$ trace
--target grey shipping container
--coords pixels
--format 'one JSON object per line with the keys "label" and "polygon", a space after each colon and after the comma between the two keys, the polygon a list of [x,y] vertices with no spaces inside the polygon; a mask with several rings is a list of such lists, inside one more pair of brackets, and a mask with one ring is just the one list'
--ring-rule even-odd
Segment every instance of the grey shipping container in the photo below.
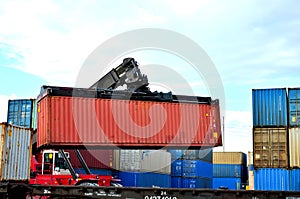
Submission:
{"label": "grey shipping container", "polygon": [[288,141],[287,128],[253,128],[254,152],[254,168],[288,168]]}
{"label": "grey shipping container", "polygon": [[114,153],[113,163],[114,169],[121,171],[130,171],[137,172],[135,171],[144,172],[151,172],[167,174],[171,174],[171,155],[169,152],[162,150],[115,150]]}
{"label": "grey shipping container", "polygon": [[184,149],[182,158],[188,160],[200,160],[208,162],[212,162],[212,152],[213,154],[212,150],[214,149],[210,148],[206,148],[208,149],[194,150],[185,150]]}
{"label": "grey shipping container", "polygon": [[25,181],[29,180],[30,176],[30,169],[32,146],[32,130],[28,128],[20,127],[12,125],[5,123],[0,123],[0,131],[1,135],[0,140],[1,145],[0,146],[0,156],[1,160],[0,169],[0,181]]}
{"label": "grey shipping container", "polygon": [[208,162],[212,162],[212,160],[213,148],[202,148],[200,150],[196,150],[188,149],[188,150],[172,149],[167,151],[171,153],[172,160],[182,159],[191,160],[200,160]]}
{"label": "grey shipping container", "polygon": [[289,128],[289,159],[290,167],[295,168],[300,168],[300,149],[300,127],[296,127],[292,128]]}

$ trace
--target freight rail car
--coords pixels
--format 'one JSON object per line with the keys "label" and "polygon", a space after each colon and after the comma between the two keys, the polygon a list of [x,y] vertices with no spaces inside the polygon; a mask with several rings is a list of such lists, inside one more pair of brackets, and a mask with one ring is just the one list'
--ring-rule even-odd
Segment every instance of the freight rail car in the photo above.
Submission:
{"label": "freight rail car", "polygon": [[63,186],[48,186],[30,185],[11,183],[13,184],[0,184],[0,197],[4,199],[9,199],[14,198],[21,199],[30,198],[69,199],[79,198],[109,199],[180,199],[228,199],[296,199],[300,199],[300,192],[292,191],[265,191],[243,190],[233,190],[211,189],[199,189],[177,188],[147,188],[125,187],[93,187]]}

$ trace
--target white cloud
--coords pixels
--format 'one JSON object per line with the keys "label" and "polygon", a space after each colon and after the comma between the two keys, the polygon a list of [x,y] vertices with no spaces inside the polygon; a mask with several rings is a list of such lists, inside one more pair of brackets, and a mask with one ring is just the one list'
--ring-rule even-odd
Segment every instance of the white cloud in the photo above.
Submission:
{"label": "white cloud", "polygon": [[[9,2],[4,4],[2,9],[3,13],[0,17],[0,22],[1,26],[5,27],[0,34],[0,38],[3,42],[11,44],[21,49],[21,54],[25,57],[21,64],[13,66],[21,70],[41,77],[45,79],[50,83],[55,82],[70,85],[74,84],[78,72],[82,64],[89,54],[99,45],[114,34],[121,33],[117,31],[123,27],[131,27],[149,24],[159,24],[164,22],[164,18],[153,14],[143,8],[129,4],[130,15],[124,15],[121,13],[111,13],[113,17],[106,16],[102,17],[100,13],[107,12],[107,8],[101,6],[101,2],[90,2],[86,4],[72,4],[67,2],[59,4],[49,1],[41,3],[33,0],[28,2],[18,1]],[[93,15],[97,12],[98,15]]]}
{"label": "white cloud", "polygon": [[225,115],[226,124],[230,124],[228,125],[232,127],[232,123],[234,127],[242,127],[246,128],[251,127],[252,123],[252,113],[247,111],[232,111],[228,110],[227,112],[226,110],[226,117]]}
{"label": "white cloud", "polygon": [[136,13],[132,20],[135,24],[136,25],[141,24],[139,25],[143,25],[148,24],[146,25],[155,24],[161,24],[165,22],[166,22],[166,18],[161,15],[152,14],[150,11],[145,8],[135,5],[133,5],[133,11]]}
{"label": "white cloud", "polygon": [[[184,1],[175,0],[143,2],[134,2],[130,1],[120,2],[119,7],[107,1],[89,1],[82,3],[75,3],[71,1],[45,1],[31,0],[24,2],[20,0],[0,1],[0,23],[1,27],[0,42],[11,44],[16,52],[10,52],[7,56],[18,60],[17,54],[23,55],[21,62],[12,66],[24,71],[40,76],[50,84],[63,85],[72,85],[83,61],[99,44],[113,36],[128,30],[147,27],[167,28],[184,34],[200,44],[214,61],[226,86],[233,87],[238,86],[246,88],[238,93],[232,93],[226,97],[235,102],[226,105],[227,109],[238,106],[235,104],[244,104],[248,111],[248,101],[238,102],[237,95],[245,95],[251,87],[279,86],[298,82],[298,79],[294,77],[299,66],[300,49],[297,45],[299,41],[300,21],[297,7],[293,1],[238,1],[234,0],[224,1],[205,0],[195,1],[190,0]],[[241,143],[244,135],[249,140],[249,125],[252,121],[250,112],[228,111],[226,115],[225,133],[237,143]],[[166,56],[141,56],[137,61],[144,63],[156,61],[155,63],[175,65],[176,59],[166,59]],[[193,80],[189,84],[194,87],[203,87],[202,81]],[[228,143],[230,139],[225,140],[227,148],[232,146]],[[170,64],[168,60],[175,61]]]}
{"label": "white cloud", "polygon": [[[227,70],[228,64],[232,68],[238,66],[237,61],[254,66],[276,57],[277,49],[283,47],[282,38],[278,38],[278,41],[271,41],[261,48],[256,47],[255,37],[267,37],[271,30],[264,24],[256,23],[264,17],[269,16],[271,11],[276,10],[280,6],[277,2],[268,7],[268,9],[263,9],[254,2],[247,2],[229,1],[225,3],[218,1],[171,1],[147,3],[126,3],[126,8],[119,9],[110,7],[112,5],[106,4],[101,1],[90,1],[84,4],[67,2],[55,3],[51,1],[40,2],[33,0],[25,3],[21,1],[9,1],[3,4],[2,9],[3,13],[0,17],[0,24],[7,28],[1,30],[0,38],[22,49],[25,59],[24,65],[18,66],[21,70],[41,76],[50,82],[73,83],[80,67],[87,55],[100,44],[111,36],[122,31],[139,27],[152,26],[157,27],[165,25],[181,32],[194,31],[188,34],[195,38],[201,38],[197,41],[209,41],[209,48],[213,48],[212,55],[221,63],[219,67]],[[283,59],[279,63],[286,64],[294,64],[297,60],[291,61]],[[253,59],[248,55],[254,50],[254,56],[260,52],[260,57]],[[248,27],[252,33],[251,38],[247,38],[248,32],[243,36]],[[230,61],[235,63],[226,62],[230,56],[234,56]],[[163,12],[157,12],[158,5]],[[297,24],[296,20],[288,25]],[[182,24],[188,29],[182,28]]]}
{"label": "white cloud", "polygon": [[[68,13],[62,14],[63,10],[59,9],[55,4],[49,1],[41,3],[34,1],[24,3],[17,1],[6,3],[6,8],[3,15],[0,18],[0,22],[1,26],[6,28],[1,29],[1,39],[5,42],[15,46],[24,57],[20,65],[13,66],[21,70],[41,77],[45,79],[49,82],[56,82],[65,84],[74,82],[77,73],[82,63],[89,53],[105,38],[103,29],[107,29],[102,25],[97,27],[95,22],[92,24],[79,24],[79,26],[72,24],[64,23],[65,17],[68,19]],[[50,14],[55,18],[50,22],[56,24],[62,27],[65,26],[68,31],[61,30],[56,28],[52,28],[47,26],[48,19]],[[77,21],[78,18],[74,16],[73,21]],[[60,19],[56,15],[62,16]],[[55,12],[60,11],[60,13]]]}
{"label": "white cloud", "polygon": [[166,2],[166,7],[168,7],[174,14],[175,15],[181,17],[190,17],[196,14],[201,10],[207,12],[209,11],[207,10],[205,11],[205,10],[209,4],[209,1],[207,0],[202,0],[198,1],[188,0],[184,1],[178,0],[169,0],[167,1]]}

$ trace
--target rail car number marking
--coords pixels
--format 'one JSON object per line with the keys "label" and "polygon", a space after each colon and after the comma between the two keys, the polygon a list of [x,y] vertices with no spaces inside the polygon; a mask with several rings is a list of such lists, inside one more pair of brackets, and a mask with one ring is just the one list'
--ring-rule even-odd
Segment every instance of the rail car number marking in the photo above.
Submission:
{"label": "rail car number marking", "polygon": [[153,195],[149,196],[151,195],[147,195],[143,197],[145,198],[143,199],[179,199],[175,196],[165,196],[167,195],[162,196],[156,195],[158,196]]}

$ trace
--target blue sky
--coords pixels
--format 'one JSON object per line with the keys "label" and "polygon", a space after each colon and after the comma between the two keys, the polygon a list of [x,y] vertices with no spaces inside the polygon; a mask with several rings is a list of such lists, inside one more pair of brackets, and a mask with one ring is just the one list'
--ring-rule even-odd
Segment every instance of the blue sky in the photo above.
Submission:
{"label": "blue sky", "polygon": [[[183,1],[175,0],[157,1],[107,1],[97,0],[81,1],[76,3],[68,0],[59,1],[53,0],[37,1],[5,0],[0,2],[0,82],[0,121],[6,121],[7,100],[13,98],[36,97],[39,91],[40,86],[44,84],[68,86],[74,86],[78,72],[84,61],[91,52],[103,42],[112,37],[123,32],[141,28],[161,28],[175,31],[186,36],[194,41],[203,48],[213,61],[222,79],[226,95],[225,116],[225,151],[245,151],[252,150],[251,131],[252,122],[251,105],[251,88],[300,87],[299,76],[300,52],[300,15],[298,7],[299,2],[294,0],[239,1],[235,0],[213,1],[203,0],[197,1],[187,0]],[[150,63],[172,65],[180,71],[180,66],[171,55],[167,58],[156,53],[131,53],[141,64]],[[193,85],[197,95],[207,95],[203,82],[194,78],[188,72],[183,75]]]}

